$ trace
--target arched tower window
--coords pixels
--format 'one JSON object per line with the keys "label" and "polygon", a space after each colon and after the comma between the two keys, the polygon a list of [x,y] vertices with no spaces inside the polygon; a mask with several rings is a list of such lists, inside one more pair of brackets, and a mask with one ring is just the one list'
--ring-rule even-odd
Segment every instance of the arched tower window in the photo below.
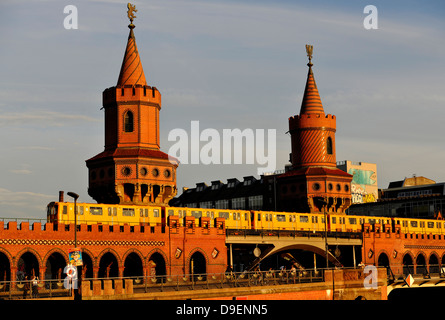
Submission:
{"label": "arched tower window", "polygon": [[124,118],[124,131],[127,132],[133,132],[134,128],[133,119],[133,113],[130,111],[129,111],[125,113]]}
{"label": "arched tower window", "polygon": [[332,141],[331,137],[329,137],[327,138],[326,147],[327,153],[328,155],[332,155],[333,154],[333,150]]}

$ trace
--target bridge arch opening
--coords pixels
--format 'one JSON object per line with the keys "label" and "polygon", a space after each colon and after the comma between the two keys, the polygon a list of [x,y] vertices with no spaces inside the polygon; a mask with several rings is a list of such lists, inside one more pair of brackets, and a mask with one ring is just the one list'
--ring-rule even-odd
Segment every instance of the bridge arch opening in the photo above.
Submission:
{"label": "bridge arch opening", "polygon": [[116,257],[113,253],[109,252],[107,252],[100,258],[98,277],[101,278],[105,278],[118,277],[119,275],[118,261]]}
{"label": "bridge arch opening", "polygon": [[82,251],[82,258],[83,262],[82,271],[82,278],[85,279],[90,279],[94,277],[93,266],[93,261],[89,253],[84,251]]}
{"label": "bridge arch opening", "polygon": [[67,264],[66,260],[65,259],[61,253],[57,252],[53,252],[48,258],[46,264],[46,265],[45,279],[57,279],[62,280],[66,277],[63,273],[64,269]]}
{"label": "bridge arch opening", "polygon": [[425,256],[421,253],[420,252],[416,258],[416,269],[415,273],[418,274],[426,274],[427,270],[426,269],[426,261]]}
{"label": "bridge arch opening", "polygon": [[23,253],[19,259],[17,265],[18,269],[17,274],[17,279],[20,280],[24,280],[26,275],[29,278],[33,276],[39,276],[40,279],[39,267],[39,263],[37,258],[32,252],[26,251],[28,252]]}
{"label": "bridge arch opening", "polygon": [[204,256],[201,252],[197,251],[191,256],[190,260],[189,269],[191,274],[195,275],[204,274],[206,273],[206,260]]}
{"label": "bridge arch opening", "polygon": [[439,261],[437,255],[433,253],[430,257],[429,260],[429,272],[431,273],[438,274],[440,271]]}
{"label": "bridge arch opening", "polygon": [[142,260],[138,254],[134,252],[131,252],[126,258],[124,262],[124,268],[125,266],[124,273],[123,272],[124,277],[136,277],[143,276],[143,265]]}
{"label": "bridge arch opening", "polygon": [[164,258],[162,254],[158,252],[155,252],[150,256],[149,261],[151,261],[155,264],[155,268],[156,276],[165,276],[166,274],[166,263]]}
{"label": "bridge arch opening", "polygon": [[390,264],[389,261],[388,255],[385,253],[383,252],[379,255],[378,260],[378,266],[389,267]]}
{"label": "bridge arch opening", "polygon": [[402,261],[403,265],[403,273],[406,277],[409,274],[414,273],[414,268],[413,270],[414,265],[413,260],[410,254],[408,253],[406,253],[403,257]]}
{"label": "bridge arch opening", "polygon": [[10,270],[11,270],[10,266],[10,262],[7,256],[7,255],[2,252],[0,252],[0,281],[9,281],[11,280],[10,276],[11,278]]}

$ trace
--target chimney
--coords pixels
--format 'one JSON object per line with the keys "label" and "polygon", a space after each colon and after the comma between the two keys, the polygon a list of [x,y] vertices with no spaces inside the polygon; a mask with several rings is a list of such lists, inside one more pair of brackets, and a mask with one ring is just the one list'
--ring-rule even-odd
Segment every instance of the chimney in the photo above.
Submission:
{"label": "chimney", "polygon": [[59,202],[64,202],[64,191],[59,191]]}

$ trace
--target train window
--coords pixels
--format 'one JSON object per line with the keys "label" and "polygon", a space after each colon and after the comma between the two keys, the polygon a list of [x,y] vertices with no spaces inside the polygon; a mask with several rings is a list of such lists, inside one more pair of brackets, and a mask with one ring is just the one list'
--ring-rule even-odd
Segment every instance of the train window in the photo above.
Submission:
{"label": "train window", "polygon": [[259,218],[256,220],[261,221],[261,215],[259,212],[257,216]]}
{"label": "train window", "polygon": [[[169,209],[168,212],[168,216],[173,216],[174,214],[174,210]],[[141,210],[142,212],[142,209]]]}
{"label": "train window", "polygon": [[315,216],[310,217],[312,218],[312,223],[318,223],[318,218],[319,217]]}
{"label": "train window", "polygon": [[437,222],[436,224],[436,228],[441,228],[441,226],[440,222]]}
{"label": "train window", "polygon": [[108,216],[117,216],[117,208],[115,207],[108,207]]}
{"label": "train window", "polygon": [[308,216],[300,216],[300,222],[304,223],[309,221]]}
{"label": "train window", "polygon": [[123,208],[122,211],[122,215],[125,216],[131,216],[131,217],[135,215],[134,209],[132,208]]}
{"label": "train window", "polygon": [[285,222],[286,220],[286,219],[285,215],[278,214],[277,217],[277,221],[280,222]]}
{"label": "train window", "polygon": [[90,214],[93,215],[102,215],[102,208],[100,207],[90,207]]}
{"label": "train window", "polygon": [[245,214],[244,212],[244,218],[245,216],[244,220],[247,221],[249,220],[249,216],[250,214],[246,212]]}
{"label": "train window", "polygon": [[219,212],[218,215],[221,219],[222,218],[228,219],[229,217],[229,212]]}
{"label": "train window", "polygon": [[[153,209],[154,217],[159,217],[160,216],[159,213],[159,209]],[[199,212],[201,212],[200,210]]]}
{"label": "train window", "polygon": [[62,212],[63,214],[67,214],[67,207],[65,204],[63,207],[63,211]]}
{"label": "train window", "polygon": [[296,222],[295,217],[295,215],[289,215],[289,222]]}
{"label": "train window", "polygon": [[408,221],[402,221],[403,228],[404,227],[408,227]]}
{"label": "train window", "polygon": [[336,217],[332,217],[332,223],[335,224],[336,222]]}
{"label": "train window", "polygon": [[420,221],[420,226],[421,228],[425,228],[425,222],[424,221]]}
{"label": "train window", "polygon": [[84,206],[78,206],[78,213],[77,211],[78,215],[84,215]]}
{"label": "train window", "polygon": [[434,222],[428,222],[427,226],[428,224],[428,228],[434,228]]}
{"label": "train window", "polygon": [[410,225],[411,223],[411,227],[417,227],[418,226],[417,221],[411,221]]}
{"label": "train window", "polygon": [[266,221],[269,221],[268,216],[268,214],[265,214]]}
{"label": "train window", "polygon": [[356,222],[356,218],[349,218],[349,224],[354,224],[355,226]]}
{"label": "train window", "polygon": [[[140,211],[140,217],[148,217],[148,209],[145,209],[141,208]],[[169,215],[174,215],[173,214],[173,210],[169,210]],[[171,211],[171,214],[170,213]]]}
{"label": "train window", "polygon": [[376,222],[376,220],[374,219],[369,219],[368,222],[370,224],[375,224]]}

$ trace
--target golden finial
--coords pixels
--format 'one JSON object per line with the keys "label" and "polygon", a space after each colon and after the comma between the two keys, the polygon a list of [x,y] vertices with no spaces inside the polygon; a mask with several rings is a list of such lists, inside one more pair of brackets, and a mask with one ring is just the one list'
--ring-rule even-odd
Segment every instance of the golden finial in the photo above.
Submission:
{"label": "golden finial", "polygon": [[306,49],[307,55],[309,59],[308,67],[309,66],[310,68],[313,64],[311,62],[312,57],[313,53],[313,46],[311,45],[306,45]]}
{"label": "golden finial", "polygon": [[133,5],[130,3],[128,3],[127,6],[128,9],[127,14],[130,21],[130,23],[129,28],[131,29],[135,27],[133,24],[133,19],[137,17],[134,14],[134,12],[137,12],[137,8],[136,10],[135,5]]}

